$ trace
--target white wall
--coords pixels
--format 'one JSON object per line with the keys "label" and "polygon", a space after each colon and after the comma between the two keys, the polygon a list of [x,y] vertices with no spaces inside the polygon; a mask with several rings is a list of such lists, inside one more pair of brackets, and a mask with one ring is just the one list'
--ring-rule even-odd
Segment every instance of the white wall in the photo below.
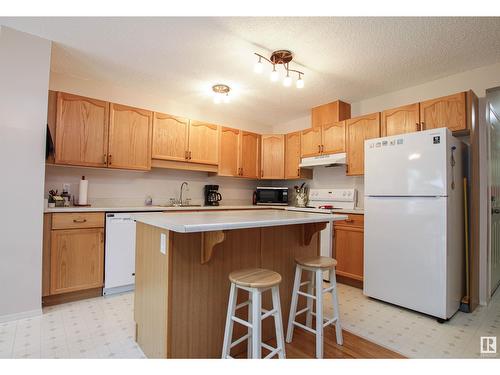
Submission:
{"label": "white wall", "polygon": [[213,184],[220,185],[219,190],[223,197],[222,204],[228,205],[251,204],[253,192],[258,181],[223,177],[208,177],[207,173],[161,169],[153,169],[149,172],[130,171],[106,169],[72,168],[56,166],[47,166],[45,177],[46,193],[51,189],[57,189],[61,192],[63,183],[70,183],[70,194],[78,194],[78,185],[82,175],[89,181],[89,200],[91,204],[98,206],[118,205],[125,206],[129,205],[135,206],[143,205],[146,198],[149,194],[153,199],[153,204],[163,204],[168,202],[170,198],[179,198],[180,184],[186,180],[189,184],[189,190],[183,194],[183,198],[191,198],[193,204],[203,204],[203,189],[205,184]]}
{"label": "white wall", "polygon": [[44,168],[45,162],[45,143],[47,108],[47,94],[50,65],[51,42],[43,39],[0,26],[0,168],[2,175],[0,190],[2,213],[0,217],[0,321],[38,314],[41,310],[41,274],[43,195]]}
{"label": "white wall", "polygon": [[51,72],[50,77],[50,90],[61,91],[117,103],[170,114],[193,119],[205,121],[264,134],[270,133],[272,129],[266,126],[250,123],[243,118],[234,121],[228,122],[223,110],[215,114],[209,115],[201,111],[190,103],[188,99],[181,99],[177,101],[170,100],[158,92],[150,92],[110,82],[98,81]]}

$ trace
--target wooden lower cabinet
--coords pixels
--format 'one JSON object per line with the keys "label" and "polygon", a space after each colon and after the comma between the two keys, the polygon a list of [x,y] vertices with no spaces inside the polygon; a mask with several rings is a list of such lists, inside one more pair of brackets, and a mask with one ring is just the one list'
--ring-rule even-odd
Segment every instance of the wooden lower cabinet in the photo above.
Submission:
{"label": "wooden lower cabinet", "polygon": [[[72,219],[75,214],[67,213],[57,213],[53,214],[45,214],[44,221],[42,287],[44,304],[54,296],[62,302],[66,300],[58,295],[72,295],[71,299],[77,299],[80,292],[80,298],[87,298],[91,296],[99,295],[104,281],[104,213],[89,213],[81,214],[82,218]],[[97,227],[87,227],[93,224]],[[102,220],[97,219],[98,215]]]}
{"label": "wooden lower cabinet", "polygon": [[343,221],[334,222],[334,257],[337,261],[336,273],[339,277],[339,281],[344,282],[357,287],[362,287],[363,277],[363,269],[364,265],[363,260],[364,254],[363,250],[364,246],[364,216],[357,214],[350,214],[347,220]]}

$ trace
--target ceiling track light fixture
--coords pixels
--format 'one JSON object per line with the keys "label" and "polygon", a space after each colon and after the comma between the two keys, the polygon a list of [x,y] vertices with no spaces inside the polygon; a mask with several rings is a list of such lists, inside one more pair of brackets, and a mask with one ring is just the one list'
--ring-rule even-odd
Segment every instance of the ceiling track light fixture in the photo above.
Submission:
{"label": "ceiling track light fixture", "polygon": [[229,93],[231,89],[228,85],[222,84],[217,84],[212,86],[212,90],[214,94],[213,100],[215,104],[218,104],[222,102],[225,103],[229,103],[230,101]]}
{"label": "ceiling track light fixture", "polygon": [[256,63],[254,67],[254,72],[259,74],[263,72],[264,69],[263,64],[263,60],[271,64],[272,64],[272,70],[270,76],[270,80],[274,82],[278,81],[279,77],[279,73],[276,69],[276,65],[282,65],[285,69],[286,75],[282,82],[285,87],[290,87],[292,83],[292,78],[289,73],[294,73],[298,75],[298,78],[296,82],[296,88],[304,88],[304,81],[302,77],[304,73],[300,71],[294,69],[290,69],[289,64],[293,60],[293,55],[291,51],[287,50],[277,50],[272,53],[269,59],[262,55],[257,53],[253,53],[258,57],[258,61]]}

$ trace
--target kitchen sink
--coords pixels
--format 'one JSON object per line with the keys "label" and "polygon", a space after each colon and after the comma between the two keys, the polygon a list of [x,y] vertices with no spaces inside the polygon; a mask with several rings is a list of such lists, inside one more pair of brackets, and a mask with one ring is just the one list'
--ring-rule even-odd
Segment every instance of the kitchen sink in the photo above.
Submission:
{"label": "kitchen sink", "polygon": [[201,205],[199,204],[162,204],[164,205],[159,205],[159,207],[178,208],[195,207],[201,207]]}

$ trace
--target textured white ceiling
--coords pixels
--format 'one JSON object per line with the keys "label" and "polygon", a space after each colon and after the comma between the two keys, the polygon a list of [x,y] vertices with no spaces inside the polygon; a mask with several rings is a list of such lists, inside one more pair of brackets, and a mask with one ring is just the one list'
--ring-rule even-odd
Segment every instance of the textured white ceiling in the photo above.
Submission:
{"label": "textured white ceiling", "polygon": [[[338,18],[334,17],[294,18],[210,18],[0,18],[0,24],[53,40],[52,70],[59,73],[151,91],[180,102],[188,102],[199,110],[208,114],[224,110],[228,125],[233,121],[273,126],[305,115],[311,107],[338,98],[350,102],[354,102],[470,69],[500,62],[500,18]],[[271,83],[267,73],[261,77],[253,73],[254,51],[268,56],[271,50],[284,48],[294,51],[297,69],[304,70],[306,87],[301,90],[283,87],[281,82]],[[234,91],[233,103],[222,108],[214,105],[207,93],[211,85],[219,82],[230,84]]]}

